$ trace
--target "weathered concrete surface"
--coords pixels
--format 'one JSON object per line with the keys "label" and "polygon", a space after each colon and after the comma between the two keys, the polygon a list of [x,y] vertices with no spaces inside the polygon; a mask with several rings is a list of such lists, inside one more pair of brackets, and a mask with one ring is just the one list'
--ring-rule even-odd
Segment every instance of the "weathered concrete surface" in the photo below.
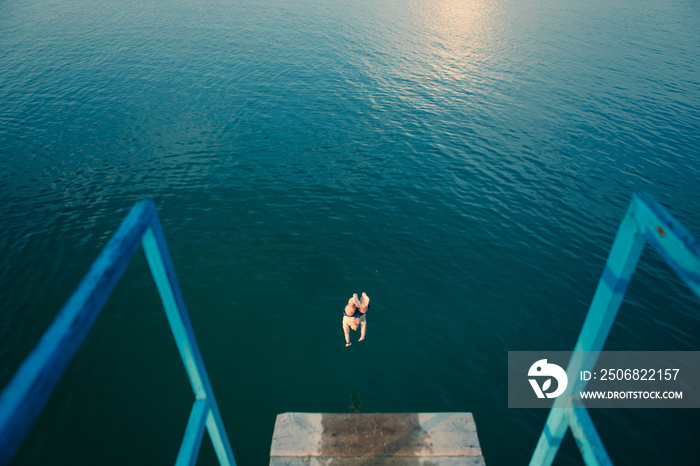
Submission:
{"label": "weathered concrete surface", "polygon": [[371,413],[351,414],[285,413],[277,416],[271,449],[271,466],[322,465],[340,466],[385,464],[390,465],[485,465],[478,439],[475,422],[471,413]]}
{"label": "weathered concrete surface", "polygon": [[482,456],[476,457],[466,457],[461,457],[370,457],[356,457],[352,458],[346,457],[271,457],[270,466],[484,466],[484,460]]}

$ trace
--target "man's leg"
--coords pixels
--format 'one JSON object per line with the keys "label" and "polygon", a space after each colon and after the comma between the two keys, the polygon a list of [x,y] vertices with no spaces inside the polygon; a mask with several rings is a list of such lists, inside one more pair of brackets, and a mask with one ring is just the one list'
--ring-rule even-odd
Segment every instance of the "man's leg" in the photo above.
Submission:
{"label": "man's leg", "polygon": [[350,346],[351,345],[350,341],[349,330],[349,324],[345,321],[347,320],[343,319],[343,329],[346,343],[346,347]]}

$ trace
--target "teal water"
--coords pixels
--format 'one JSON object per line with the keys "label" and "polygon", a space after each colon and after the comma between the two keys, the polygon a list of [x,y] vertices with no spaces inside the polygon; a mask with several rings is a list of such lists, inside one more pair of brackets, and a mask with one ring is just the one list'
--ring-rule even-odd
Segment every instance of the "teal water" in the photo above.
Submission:
{"label": "teal water", "polygon": [[[572,349],[619,222],[634,190],[649,191],[696,235],[700,235],[700,8],[696,1],[437,1],[202,0],[198,1],[0,0],[0,355],[0,387],[7,383],[136,199],[155,199],[190,314],[239,465],[266,464],[275,415],[285,411],[348,412],[360,393],[364,412],[473,411],[487,464],[526,464],[548,412],[507,409],[506,363],[508,350],[568,350]],[[17,455],[16,464],[168,464],[174,461],[193,398],[143,256],[139,252]],[[699,350],[699,303],[653,251],[647,250],[606,346],[609,350]],[[615,465],[700,463],[696,410],[599,410],[591,413]],[[340,312],[350,294],[364,291],[373,299],[366,342],[344,348]],[[555,464],[580,464],[579,454],[569,435]],[[200,464],[215,462],[211,446],[204,442]]]}

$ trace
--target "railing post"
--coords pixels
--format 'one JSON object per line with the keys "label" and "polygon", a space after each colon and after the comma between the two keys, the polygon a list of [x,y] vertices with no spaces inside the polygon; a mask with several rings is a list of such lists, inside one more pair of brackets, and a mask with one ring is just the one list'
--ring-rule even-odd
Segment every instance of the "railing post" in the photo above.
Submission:
{"label": "railing post", "polygon": [[141,201],[135,205],[93,263],[73,294],[63,307],[31,353],[24,361],[0,396],[0,466],[9,463],[68,365],[79,348],[138,246],[141,235],[148,224],[155,209],[152,201]]}
{"label": "railing post", "polygon": [[195,400],[178,457],[178,464],[194,464],[201,444],[204,426],[208,431],[221,465],[235,465],[234,457],[184,302],[154,203],[150,201],[141,201],[134,206],[98,257],[69,300],[0,396],[0,466],[9,463],[73,356],[78,349],[141,242],[169,323],[194,393]]}
{"label": "railing post", "polygon": [[200,448],[205,426],[209,411],[207,401],[203,399],[196,399],[193,405],[177,459],[176,466],[195,466]]}
{"label": "railing post", "polygon": [[580,370],[587,370],[594,365],[597,359],[597,353],[590,353],[601,350],[608,335],[642,252],[645,242],[644,236],[640,233],[635,220],[636,202],[632,202],[619,228],[605,267],[578,338],[571,361],[567,367],[567,378],[581,383],[569,384],[568,388],[556,401],[550,412],[530,463],[531,466],[548,466],[553,462],[569,424],[568,411],[571,407],[572,394],[586,385],[576,377]]}
{"label": "railing post", "polygon": [[554,402],[530,462],[530,466],[548,466],[553,462],[566,431],[570,426],[586,464],[612,464],[585,408],[578,398],[578,393],[584,390],[587,383],[577,376],[583,370],[592,370],[608,336],[647,241],[656,249],[679,276],[689,285],[696,295],[700,298],[700,246],[690,233],[648,194],[640,193],[634,195],[620,226],[567,368],[567,378],[575,383],[568,384],[566,391]]}
{"label": "railing post", "polygon": [[150,228],[146,230],[142,240],[144,251],[162,300],[169,323],[191,383],[196,399],[207,399],[209,407],[206,426],[221,465],[236,465],[233,453],[218,408],[214,395],[194,333],[174,270],[163,232],[156,214]]}

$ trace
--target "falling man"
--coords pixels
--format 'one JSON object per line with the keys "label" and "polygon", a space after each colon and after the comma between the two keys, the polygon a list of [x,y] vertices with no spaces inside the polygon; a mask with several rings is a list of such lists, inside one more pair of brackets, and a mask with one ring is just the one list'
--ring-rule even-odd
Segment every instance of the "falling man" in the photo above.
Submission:
{"label": "falling man", "polygon": [[356,331],[360,326],[361,330],[361,335],[358,341],[362,341],[365,339],[366,329],[366,314],[369,308],[370,299],[364,291],[361,300],[359,299],[356,293],[350,298],[343,312],[343,319],[342,323],[347,347],[351,345],[349,331],[351,328]]}

